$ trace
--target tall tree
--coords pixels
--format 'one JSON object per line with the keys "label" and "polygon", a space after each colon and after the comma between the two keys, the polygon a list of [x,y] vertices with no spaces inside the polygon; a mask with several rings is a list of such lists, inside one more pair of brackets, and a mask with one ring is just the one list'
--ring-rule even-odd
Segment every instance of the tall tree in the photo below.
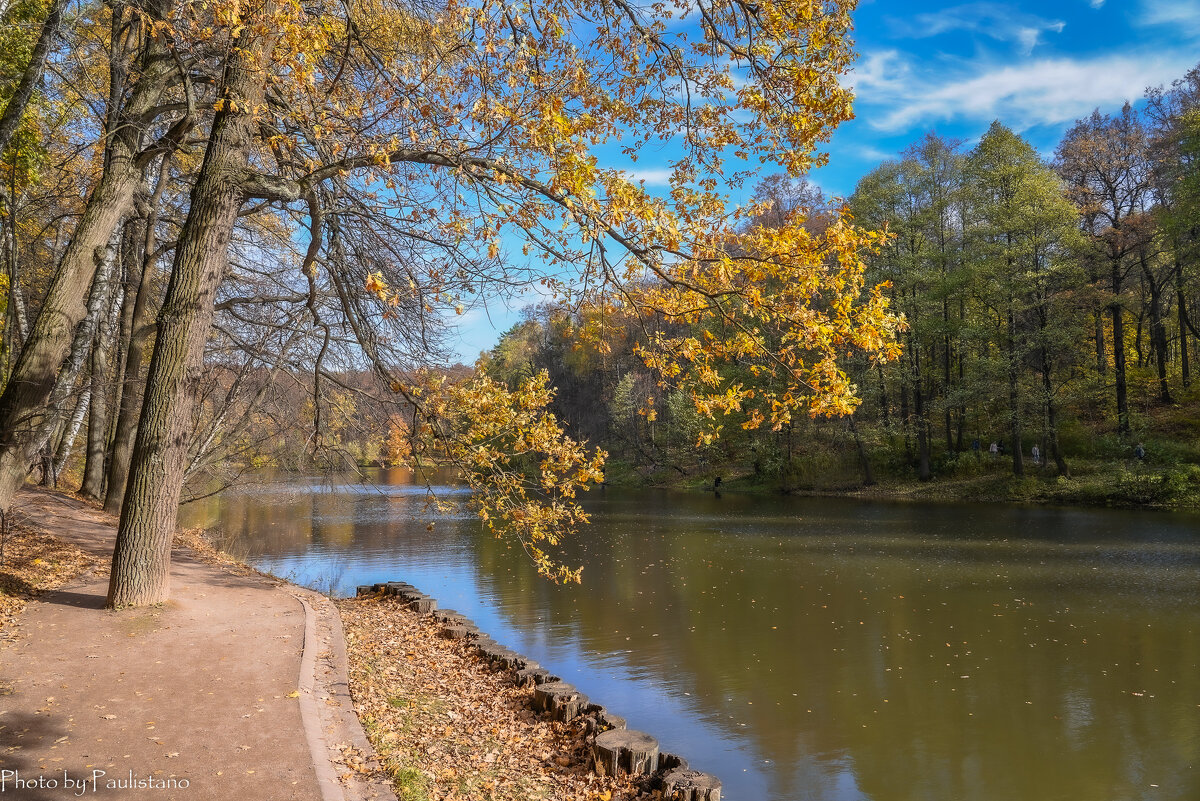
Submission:
{"label": "tall tree", "polygon": [[[409,225],[411,253],[438,253],[428,266],[433,282],[409,280],[410,258],[368,275],[364,287],[382,306],[384,324],[415,299],[418,318],[455,298],[479,263],[499,263],[502,229],[521,236],[553,265],[531,275],[566,296],[577,297],[576,285],[593,288],[580,300],[601,311],[621,305],[717,333],[706,340],[662,331],[648,337],[642,356],[664,379],[679,378],[704,417],[745,408],[749,425],[782,425],[797,409],[825,415],[854,407],[853,386],[836,361],[848,348],[890,358],[895,322],[882,295],[865,291],[861,253],[878,239],[841,217],[819,238],[804,230],[802,214],[791,214],[782,227],[737,233],[756,209],[730,210],[713,175],[721,175],[726,152],[757,153],[796,174],[821,161],[812,150],[849,112],[849,93],[837,83],[851,61],[847,41],[851,3],[779,0],[746,15],[740,5],[704,4],[697,42],[686,48],[666,32],[661,6],[533,4],[517,9],[489,2],[468,6],[453,2],[426,11],[391,5],[214,5],[209,45],[220,50],[220,71],[206,153],[191,195],[158,327],[119,529],[108,601],[113,606],[160,602],[166,595],[170,545],[183,471],[183,430],[234,227],[245,203],[257,199],[303,210],[311,242],[299,272],[308,285],[314,325],[324,329],[318,282],[335,287],[341,313],[373,366],[415,412],[419,422],[475,481],[488,525],[509,528],[536,556],[541,542],[557,540],[553,521],[578,514],[560,501],[597,473],[574,444],[554,445],[553,426],[540,417],[505,433],[514,445],[531,442],[546,453],[538,485],[551,493],[546,504],[535,504],[500,454],[474,440],[507,417],[485,415],[505,402],[532,409],[548,399],[535,379],[514,393],[484,379],[468,387],[438,379],[415,384],[379,356],[379,338],[343,270],[356,235],[345,208],[378,209],[385,193],[392,196],[391,223]],[[618,170],[599,168],[590,148],[613,137],[629,148],[682,131],[683,156],[674,164],[672,200],[656,199]],[[720,370],[731,362],[783,379],[772,390],[725,382]],[[455,409],[471,408],[479,419],[458,431],[446,429]],[[789,333],[775,348],[754,333],[767,325]],[[677,102],[684,95],[709,98],[703,106]],[[569,265],[576,281],[564,282],[556,271]]]}
{"label": "tall tree", "polygon": [[1027,362],[1035,364],[1040,374],[1036,390],[1044,416],[1045,451],[1064,476],[1068,471],[1058,440],[1055,366],[1077,337],[1073,316],[1063,313],[1057,295],[1070,289],[1076,279],[1072,247],[1077,215],[1057,176],[1040,159],[1033,147],[1000,123],[995,121],[970,155],[967,171],[970,188],[974,198],[970,231],[979,299],[993,311],[1000,324],[995,339],[999,346],[1001,371],[1005,378],[1013,474],[1024,475],[1025,394],[1022,378]]}
{"label": "tall tree", "polygon": [[1130,430],[1126,357],[1125,298],[1126,282],[1130,271],[1135,266],[1134,257],[1154,233],[1149,213],[1151,201],[1151,177],[1145,126],[1134,108],[1127,103],[1117,116],[1104,115],[1097,111],[1087,118],[1079,120],[1066,134],[1056,150],[1056,168],[1066,183],[1088,226],[1086,231],[1097,250],[1107,262],[1110,299],[1108,305],[1112,329],[1112,351],[1118,433],[1127,434]]}

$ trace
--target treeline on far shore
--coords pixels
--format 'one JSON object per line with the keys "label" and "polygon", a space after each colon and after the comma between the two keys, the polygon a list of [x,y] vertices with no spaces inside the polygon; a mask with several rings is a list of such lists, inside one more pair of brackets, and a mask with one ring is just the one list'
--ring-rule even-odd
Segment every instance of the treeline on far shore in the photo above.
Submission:
{"label": "treeline on far shore", "polygon": [[[744,429],[738,412],[705,420],[687,395],[664,386],[637,356],[638,345],[655,331],[677,327],[670,319],[633,318],[599,345],[579,346],[575,333],[587,327],[587,313],[548,304],[531,311],[487,356],[484,370],[509,382],[545,369],[558,392],[553,408],[572,433],[609,450],[608,481],[710,486],[721,475],[724,486],[789,491],[845,491],[879,484],[886,491],[973,498],[1035,499],[1128,505],[1191,505],[1200,495],[1199,394],[1194,373],[1200,337],[1195,316],[1200,292],[1200,73],[1198,67],[1169,87],[1149,90],[1141,103],[1083,118],[1067,130],[1050,161],[997,121],[973,148],[930,133],[862,178],[846,204],[860,226],[889,231],[889,242],[871,258],[868,285],[885,282],[893,308],[905,315],[902,358],[891,363],[847,362],[861,402],[853,417],[794,417],[778,428]],[[796,208],[816,208],[806,224],[819,232],[842,205],[805,180],[773,175],[758,186],[762,226]],[[748,369],[727,382],[752,385],[761,378]],[[720,437],[706,444],[700,434],[709,426],[720,426]],[[758,331],[765,338],[787,336],[785,331]]]}

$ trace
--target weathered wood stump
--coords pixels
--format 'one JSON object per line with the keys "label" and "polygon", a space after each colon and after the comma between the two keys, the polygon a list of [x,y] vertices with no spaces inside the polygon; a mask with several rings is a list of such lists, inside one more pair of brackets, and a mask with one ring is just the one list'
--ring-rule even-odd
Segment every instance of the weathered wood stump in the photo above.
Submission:
{"label": "weathered wood stump", "polygon": [[550,682],[555,682],[560,681],[559,677],[552,676],[548,671],[540,667],[526,667],[516,671],[514,678],[516,683],[520,686],[527,687],[531,687]]}
{"label": "weathered wood stump", "polygon": [[622,770],[633,775],[649,774],[654,772],[658,766],[659,746],[655,738],[645,733],[627,729],[613,729],[598,734],[593,745],[593,759],[596,771],[602,775],[615,775]]}
{"label": "weathered wood stump", "polygon": [[420,595],[415,597],[408,597],[408,607],[414,611],[421,613],[427,613],[435,611],[437,607],[437,603],[436,599],[424,595]]}
{"label": "weathered wood stump", "polygon": [[676,769],[688,769],[689,765],[688,761],[683,757],[675,754],[667,753],[660,753],[658,764],[658,771],[665,774]]}
{"label": "weathered wood stump", "polygon": [[535,686],[533,696],[533,705],[535,710],[550,714],[555,720],[568,721],[576,718],[588,703],[588,699],[573,686],[564,682],[548,682]]}
{"label": "weathered wood stump", "polygon": [[448,625],[442,628],[441,633],[444,638],[453,640],[464,639],[471,635],[471,631],[466,626]]}
{"label": "weathered wood stump", "polygon": [[718,778],[712,775],[680,767],[670,771],[664,776],[664,790],[666,798],[676,801],[720,801],[722,784]]}

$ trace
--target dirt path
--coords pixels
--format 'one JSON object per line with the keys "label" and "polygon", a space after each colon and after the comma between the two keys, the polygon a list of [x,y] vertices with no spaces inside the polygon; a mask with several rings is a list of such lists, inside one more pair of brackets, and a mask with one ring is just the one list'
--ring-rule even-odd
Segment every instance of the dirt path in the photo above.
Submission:
{"label": "dirt path", "polygon": [[[382,782],[356,769],[367,745],[346,693],[344,644],[336,609],[323,597],[255,574],[208,563],[185,548],[173,553],[170,601],[159,608],[103,611],[108,576],[94,573],[28,604],[16,636],[0,646],[0,797],[34,801],[73,798],[287,801],[359,801],[395,798]],[[13,508],[27,522],[102,558],[111,554],[116,531],[111,518],[73,499],[53,493],[26,490]]]}

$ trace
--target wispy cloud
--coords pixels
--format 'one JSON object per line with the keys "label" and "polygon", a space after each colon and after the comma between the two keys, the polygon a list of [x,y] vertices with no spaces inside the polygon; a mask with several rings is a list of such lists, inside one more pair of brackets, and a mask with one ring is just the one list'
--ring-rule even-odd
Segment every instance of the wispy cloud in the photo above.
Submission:
{"label": "wispy cloud", "polygon": [[960,64],[955,70],[927,68],[919,72],[907,58],[891,50],[864,61],[865,70],[855,75],[860,104],[858,114],[876,128],[887,131],[899,131],[914,125],[956,120],[985,122],[999,118],[1021,130],[1036,125],[1058,124],[1082,117],[1096,107],[1111,108],[1127,100],[1136,100],[1147,86],[1164,84],[1184,73],[1192,65],[1193,55],[1136,53],[1087,58],[1046,58],[1009,65]]}
{"label": "wispy cloud", "polygon": [[672,175],[672,170],[669,168],[636,168],[625,170],[634,181],[644,181],[647,186],[668,186]]}
{"label": "wispy cloud", "polygon": [[1098,9],[1104,6],[1106,0],[1090,0],[1089,3],[1090,7],[1094,9]]}
{"label": "wispy cloud", "polygon": [[988,2],[976,2],[893,21],[893,30],[898,36],[910,38],[926,38],[957,31],[967,31],[984,35],[996,40],[1013,44],[1022,54],[1029,54],[1040,41],[1043,34],[1048,32],[1059,33],[1065,28],[1065,22],[1016,11],[1011,5]]}
{"label": "wispy cloud", "polygon": [[1181,30],[1185,32],[1190,30],[1194,33],[1200,25],[1200,0],[1144,0],[1140,5],[1140,10],[1135,17],[1136,23],[1142,26],[1164,25],[1185,26]]}

